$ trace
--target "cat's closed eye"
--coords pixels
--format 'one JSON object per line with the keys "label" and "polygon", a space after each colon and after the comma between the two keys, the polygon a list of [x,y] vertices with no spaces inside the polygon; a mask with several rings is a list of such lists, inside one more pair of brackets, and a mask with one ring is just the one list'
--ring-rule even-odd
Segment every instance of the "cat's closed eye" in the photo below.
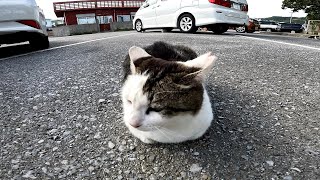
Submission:
{"label": "cat's closed eye", "polygon": [[130,104],[132,104],[132,101],[128,100],[126,101]]}
{"label": "cat's closed eye", "polygon": [[149,112],[160,112],[161,110],[162,109],[157,109],[150,107],[146,110],[146,113],[147,115],[151,113]]}

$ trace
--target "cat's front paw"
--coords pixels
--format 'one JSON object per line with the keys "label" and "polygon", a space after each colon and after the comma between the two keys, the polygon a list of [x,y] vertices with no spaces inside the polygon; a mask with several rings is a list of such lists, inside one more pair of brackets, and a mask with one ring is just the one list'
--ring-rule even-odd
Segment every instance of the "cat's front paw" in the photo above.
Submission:
{"label": "cat's front paw", "polygon": [[144,143],[148,144],[152,144],[156,142],[155,141],[151,139],[147,138],[140,138],[140,140]]}

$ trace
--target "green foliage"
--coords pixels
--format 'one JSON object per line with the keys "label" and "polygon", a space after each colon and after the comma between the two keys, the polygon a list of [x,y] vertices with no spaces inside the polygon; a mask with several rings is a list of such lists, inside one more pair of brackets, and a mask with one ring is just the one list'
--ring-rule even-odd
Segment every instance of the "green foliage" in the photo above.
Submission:
{"label": "green foliage", "polygon": [[[279,22],[284,22],[289,23],[290,21],[290,19],[291,17],[274,16],[273,16],[272,17],[266,18],[262,18],[262,20],[272,21]],[[307,18],[301,17],[293,17],[292,19],[292,23],[303,24],[305,23],[306,19]]]}
{"label": "green foliage", "polygon": [[312,19],[316,20],[317,18],[319,21],[320,17],[320,0],[283,0],[282,7],[283,9],[288,8],[292,9],[295,12],[301,10],[306,10],[304,11],[308,14],[307,19]]}

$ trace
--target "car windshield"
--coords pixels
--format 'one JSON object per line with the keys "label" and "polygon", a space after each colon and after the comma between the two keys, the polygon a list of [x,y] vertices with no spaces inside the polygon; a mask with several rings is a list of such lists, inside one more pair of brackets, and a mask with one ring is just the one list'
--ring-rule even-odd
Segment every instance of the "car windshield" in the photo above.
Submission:
{"label": "car windshield", "polygon": [[276,23],[275,22],[265,21],[260,21],[260,24],[265,24],[272,25],[276,25]]}

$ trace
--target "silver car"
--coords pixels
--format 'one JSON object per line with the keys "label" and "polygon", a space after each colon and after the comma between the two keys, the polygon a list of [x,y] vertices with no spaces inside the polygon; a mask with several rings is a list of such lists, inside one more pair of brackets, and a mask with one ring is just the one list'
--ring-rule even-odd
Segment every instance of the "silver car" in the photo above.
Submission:
{"label": "silver car", "polygon": [[44,15],[42,10],[36,4],[35,0],[0,0],[0,44],[9,44],[18,43],[22,42],[29,41],[31,46],[37,49],[41,49],[48,48],[49,46],[48,34],[46,28],[46,23]]}

